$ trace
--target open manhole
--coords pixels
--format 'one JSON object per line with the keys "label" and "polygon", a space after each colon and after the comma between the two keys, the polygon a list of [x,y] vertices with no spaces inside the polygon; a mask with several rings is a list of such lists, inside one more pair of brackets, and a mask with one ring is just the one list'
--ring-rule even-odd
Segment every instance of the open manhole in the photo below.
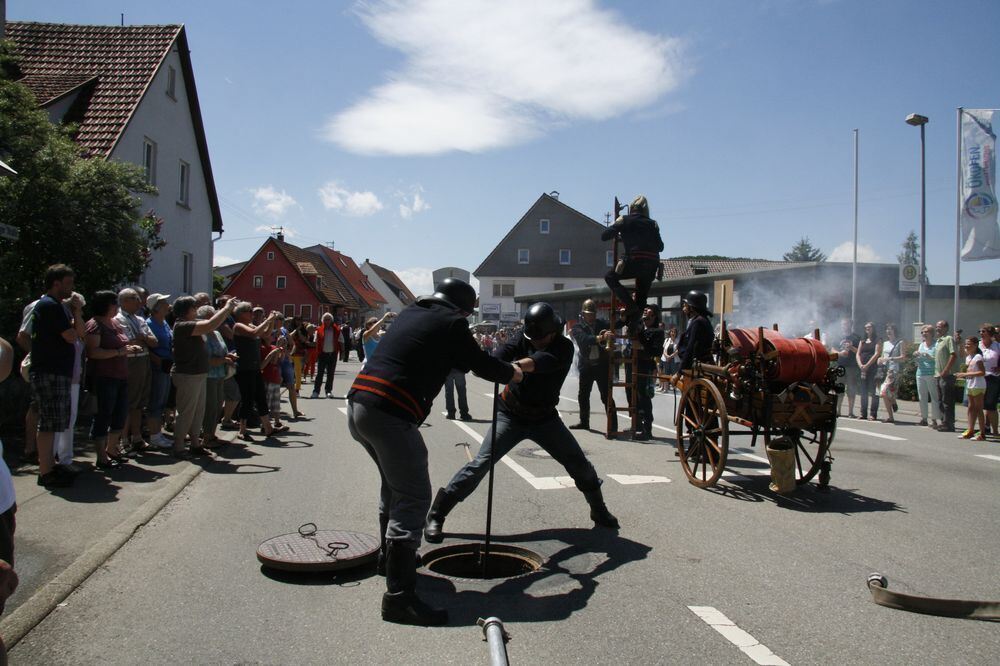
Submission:
{"label": "open manhole", "polygon": [[482,543],[464,543],[445,546],[428,551],[422,555],[423,566],[430,572],[446,578],[469,579],[504,579],[515,578],[531,574],[539,570],[544,564],[544,558],[533,551],[517,546],[491,543],[484,573],[483,558],[484,548]]}

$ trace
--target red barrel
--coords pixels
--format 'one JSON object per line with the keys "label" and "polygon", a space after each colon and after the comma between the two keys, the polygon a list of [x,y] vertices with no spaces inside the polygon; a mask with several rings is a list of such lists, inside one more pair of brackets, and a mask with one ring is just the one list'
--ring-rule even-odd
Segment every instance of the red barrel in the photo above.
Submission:
{"label": "red barrel", "polygon": [[[829,365],[829,356],[824,346],[820,341],[809,338],[787,338],[772,329],[764,329],[764,352],[778,351],[775,376],[768,376],[770,380],[789,384],[797,381],[820,382],[825,378]],[[741,356],[745,358],[756,349],[758,341],[758,330],[735,328],[728,331],[731,345],[738,350]]]}

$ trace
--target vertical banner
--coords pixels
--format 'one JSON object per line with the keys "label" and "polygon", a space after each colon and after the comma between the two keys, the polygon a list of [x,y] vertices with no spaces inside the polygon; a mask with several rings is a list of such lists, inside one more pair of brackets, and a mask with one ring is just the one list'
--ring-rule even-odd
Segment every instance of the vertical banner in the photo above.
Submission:
{"label": "vertical banner", "polygon": [[961,144],[960,158],[961,180],[960,215],[962,240],[961,257],[962,261],[973,261],[1000,258],[1000,229],[997,222],[997,206],[995,172],[995,146],[996,138],[992,128],[993,110],[974,110],[963,110],[961,122]]}

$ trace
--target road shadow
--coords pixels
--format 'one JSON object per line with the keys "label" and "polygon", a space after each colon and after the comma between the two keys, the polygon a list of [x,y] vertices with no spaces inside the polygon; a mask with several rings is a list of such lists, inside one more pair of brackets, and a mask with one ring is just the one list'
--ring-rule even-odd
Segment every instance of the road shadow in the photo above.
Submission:
{"label": "road shadow", "polygon": [[[540,571],[517,578],[472,581],[456,580],[426,574],[421,576],[419,586],[428,592],[429,603],[449,608],[449,626],[470,626],[479,616],[494,615],[503,618],[505,622],[544,622],[566,619],[592,602],[601,576],[629,563],[645,559],[652,550],[650,546],[622,537],[614,531],[604,529],[564,528],[509,535],[493,535],[496,543],[514,544],[534,550],[547,558]],[[482,541],[482,534],[449,534],[453,538]]]}
{"label": "road shadow", "polygon": [[725,483],[704,489],[708,492],[731,499],[748,502],[769,502],[786,509],[810,513],[837,513],[847,516],[859,513],[880,512],[894,512],[907,513],[905,508],[893,501],[883,500],[861,494],[855,490],[831,486],[827,492],[822,492],[814,482],[800,486],[792,493],[787,495],[781,495],[769,490],[770,476],[759,476],[758,477],[728,478]]}
{"label": "road shadow", "polygon": [[218,457],[200,457],[193,458],[190,462],[201,467],[204,472],[214,474],[262,474],[279,472],[282,468],[278,466],[265,465],[253,463],[234,463],[229,460]]}
{"label": "road shadow", "polygon": [[328,586],[355,587],[359,585],[361,581],[376,575],[376,565],[373,561],[348,569],[338,571],[316,572],[296,572],[279,570],[260,565],[260,574],[278,583],[302,586]]}

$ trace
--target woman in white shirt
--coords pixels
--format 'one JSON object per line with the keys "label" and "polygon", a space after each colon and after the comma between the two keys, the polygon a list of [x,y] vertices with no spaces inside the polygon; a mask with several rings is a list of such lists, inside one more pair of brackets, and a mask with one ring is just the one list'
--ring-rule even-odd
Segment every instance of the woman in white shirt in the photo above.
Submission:
{"label": "woman in white shirt", "polygon": [[984,363],[986,386],[983,408],[985,413],[985,420],[989,433],[995,436],[998,435],[998,420],[997,405],[1000,400],[1000,344],[997,340],[997,333],[995,327],[990,324],[983,324],[979,331],[981,338],[979,347],[983,357]]}
{"label": "woman in white shirt", "polygon": [[978,420],[980,428],[975,440],[985,442],[984,429],[983,401],[986,388],[984,359],[979,350],[979,339],[975,336],[971,336],[966,339],[964,347],[966,355],[966,371],[955,373],[955,378],[965,378],[968,401],[968,407],[967,411],[968,427],[959,438],[966,439],[972,439],[975,432],[975,425]]}

